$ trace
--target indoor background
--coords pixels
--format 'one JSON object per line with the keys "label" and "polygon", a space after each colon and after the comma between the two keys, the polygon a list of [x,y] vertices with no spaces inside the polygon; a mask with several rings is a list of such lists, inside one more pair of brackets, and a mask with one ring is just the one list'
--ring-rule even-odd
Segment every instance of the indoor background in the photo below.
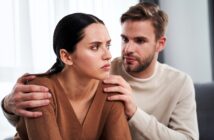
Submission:
{"label": "indoor background", "polygon": [[[55,61],[55,56],[52,49],[52,38],[54,29],[58,21],[65,15],[75,12],[84,12],[96,15],[104,21],[109,31],[112,40],[111,51],[114,58],[120,55],[120,44],[121,40],[120,35],[121,29],[119,19],[121,14],[127,10],[131,6],[139,2],[139,0],[0,0],[0,76],[0,100],[2,100],[4,96],[10,92],[18,77],[25,73],[37,73],[44,72],[50,68]],[[164,62],[181,70],[189,74],[195,83],[205,83],[213,81],[214,77],[213,67],[214,65],[214,55],[213,38],[213,0],[146,0],[158,3],[163,10],[169,15],[169,24],[167,32],[167,44],[164,51],[159,58],[161,62]],[[0,140],[15,134],[15,128],[10,125],[5,119],[1,109],[0,114]]]}

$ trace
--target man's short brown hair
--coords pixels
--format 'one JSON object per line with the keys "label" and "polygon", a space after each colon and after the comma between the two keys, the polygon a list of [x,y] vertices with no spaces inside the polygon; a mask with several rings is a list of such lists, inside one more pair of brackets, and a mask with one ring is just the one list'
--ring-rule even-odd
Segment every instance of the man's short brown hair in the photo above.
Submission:
{"label": "man's short brown hair", "polygon": [[151,21],[153,26],[155,30],[156,41],[158,39],[165,34],[167,23],[168,25],[168,17],[166,13],[164,11],[160,10],[159,6],[155,4],[147,2],[141,2],[131,7],[123,14],[122,15],[120,21],[121,19],[121,24],[129,20],[136,21],[142,21],[149,20]]}

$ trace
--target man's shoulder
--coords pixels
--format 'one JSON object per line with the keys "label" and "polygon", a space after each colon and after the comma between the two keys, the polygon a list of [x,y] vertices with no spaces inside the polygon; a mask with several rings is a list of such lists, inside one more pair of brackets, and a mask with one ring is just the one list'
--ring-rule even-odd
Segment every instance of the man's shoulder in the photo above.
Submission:
{"label": "man's shoulder", "polygon": [[118,58],[114,58],[111,63],[111,74],[121,74],[122,66],[122,61],[121,57],[116,57]]}
{"label": "man's shoulder", "polygon": [[121,64],[122,62],[122,61],[121,57],[117,57],[113,59],[111,63],[113,65]]}
{"label": "man's shoulder", "polygon": [[160,80],[162,76],[162,80],[163,84],[162,86],[166,88],[169,88],[170,93],[177,93],[172,95],[176,96],[185,97],[190,94],[194,93],[194,89],[193,82],[190,76],[186,73],[178,69],[173,67],[166,64],[160,64],[161,73]]}
{"label": "man's shoulder", "polygon": [[192,80],[190,76],[185,72],[174,67],[167,64],[163,64],[159,63],[160,68],[160,72],[164,75],[165,75],[166,78],[171,81],[171,80],[176,81],[181,81],[186,82],[184,81],[192,82]]}

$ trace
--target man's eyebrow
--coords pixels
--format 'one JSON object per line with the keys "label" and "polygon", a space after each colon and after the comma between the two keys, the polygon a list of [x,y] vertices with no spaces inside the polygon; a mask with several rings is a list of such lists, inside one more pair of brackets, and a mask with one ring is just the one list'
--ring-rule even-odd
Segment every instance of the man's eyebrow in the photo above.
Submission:
{"label": "man's eyebrow", "polygon": [[126,38],[128,37],[123,34],[119,35],[124,38]]}
{"label": "man's eyebrow", "polygon": [[148,39],[146,37],[142,36],[137,36],[133,38],[139,40],[143,40],[147,41]]}

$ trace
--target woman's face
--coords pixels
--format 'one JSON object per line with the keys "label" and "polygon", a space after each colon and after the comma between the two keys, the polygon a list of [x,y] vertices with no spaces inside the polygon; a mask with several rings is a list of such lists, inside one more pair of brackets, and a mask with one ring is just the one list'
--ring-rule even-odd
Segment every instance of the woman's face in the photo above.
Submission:
{"label": "woman's face", "polygon": [[108,77],[110,72],[110,64],[111,54],[109,50],[109,48],[111,41],[109,34],[106,28],[103,24],[97,23],[93,23],[84,29],[84,35],[83,39],[79,42],[77,43],[76,50],[71,54],[72,56],[73,64],[72,66],[77,73],[81,75],[81,77],[91,78],[96,79],[102,80]]}

